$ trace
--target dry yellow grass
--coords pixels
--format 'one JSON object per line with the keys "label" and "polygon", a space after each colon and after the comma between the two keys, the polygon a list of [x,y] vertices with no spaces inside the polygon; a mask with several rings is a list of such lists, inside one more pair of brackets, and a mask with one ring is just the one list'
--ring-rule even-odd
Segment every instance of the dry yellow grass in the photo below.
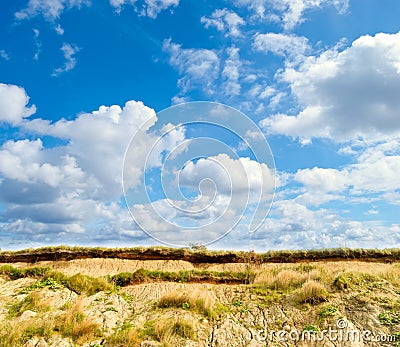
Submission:
{"label": "dry yellow grass", "polygon": [[178,291],[170,292],[162,296],[158,302],[158,307],[163,308],[176,307],[174,308],[192,309],[199,312],[204,315],[210,317],[214,316],[215,298],[209,291],[204,291],[196,290],[189,293],[187,292],[182,292]]}
{"label": "dry yellow grass", "polygon": [[75,303],[68,308],[66,310],[64,313],[56,317],[54,323],[54,330],[60,333],[64,337],[68,337],[79,344],[87,342],[93,339],[97,336],[99,336],[100,331],[99,330],[100,328],[98,324],[94,323],[88,318],[83,313],[84,309],[83,307],[82,300],[78,299]]}

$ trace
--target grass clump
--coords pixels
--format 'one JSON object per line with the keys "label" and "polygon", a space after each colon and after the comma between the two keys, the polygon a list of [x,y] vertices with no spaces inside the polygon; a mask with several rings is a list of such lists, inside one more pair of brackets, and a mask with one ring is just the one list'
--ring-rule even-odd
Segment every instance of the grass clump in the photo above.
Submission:
{"label": "grass clump", "polygon": [[34,320],[18,322],[18,328],[10,321],[5,321],[0,324],[0,347],[22,346],[31,339],[36,336],[43,337],[49,339],[53,332],[51,323],[45,320],[40,320],[36,319]]}
{"label": "grass clump", "polygon": [[283,270],[277,274],[274,280],[271,285],[272,289],[284,290],[288,290],[300,287],[303,283],[305,283],[307,279],[307,275],[302,273],[297,272],[292,270]]}
{"label": "grass clump", "polygon": [[54,330],[60,333],[62,337],[67,337],[71,338],[74,342],[80,344],[88,342],[93,339],[97,337],[101,336],[100,327],[99,325],[93,322],[84,315],[82,307],[81,301],[78,301],[64,312],[64,313],[57,317],[56,318],[54,324]]}
{"label": "grass clump", "polygon": [[53,281],[60,284],[64,286],[70,290],[78,294],[83,294],[92,295],[97,293],[101,291],[110,292],[115,291],[115,286],[104,278],[96,278],[78,273],[70,277],[67,276],[60,272],[52,271],[45,275],[43,279],[44,281],[48,280]]}
{"label": "grass clump", "polygon": [[160,308],[180,308],[188,310],[193,310],[202,314],[207,317],[212,318],[215,316],[214,310],[215,302],[214,297],[211,296],[210,293],[203,291],[194,291],[190,293],[180,292],[176,292],[178,291],[168,293],[161,297],[157,305]]}
{"label": "grass clump", "polygon": [[381,279],[374,275],[368,273],[356,272],[343,272],[345,273],[338,274],[335,278],[333,284],[334,287],[339,290],[354,289],[355,287],[370,286],[383,284]]}
{"label": "grass clump", "polygon": [[42,300],[41,295],[37,292],[32,292],[24,298],[9,306],[8,311],[8,318],[12,318],[20,316],[24,311],[28,310],[33,311],[38,313],[47,311],[51,310],[49,304]]}
{"label": "grass clump", "polygon": [[20,268],[16,268],[10,265],[4,265],[0,267],[0,274],[8,277],[12,280],[15,280],[20,278],[31,277],[42,277],[49,271],[49,267],[36,267]]}
{"label": "grass clump", "polygon": [[327,289],[324,284],[313,280],[309,280],[303,284],[302,287],[295,291],[294,296],[293,296],[296,302],[303,303],[317,304],[328,300],[327,299],[329,294]]}
{"label": "grass clump", "polygon": [[110,335],[104,340],[103,345],[105,347],[136,347],[140,346],[141,339],[137,330],[129,323],[125,322],[121,328],[115,330],[113,334]]}
{"label": "grass clump", "polygon": [[196,335],[193,323],[190,321],[182,318],[162,317],[154,321],[155,320],[146,322],[139,336],[143,338],[150,337],[160,342],[165,346],[169,346],[174,345],[174,339],[179,338],[192,340],[196,339]]}

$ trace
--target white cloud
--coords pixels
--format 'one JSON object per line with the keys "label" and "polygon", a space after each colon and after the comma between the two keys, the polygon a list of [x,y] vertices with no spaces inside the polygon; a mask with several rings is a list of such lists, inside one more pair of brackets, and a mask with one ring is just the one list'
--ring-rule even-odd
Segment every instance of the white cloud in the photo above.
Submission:
{"label": "white cloud", "polygon": [[78,51],[80,50],[76,45],[72,45],[68,43],[63,43],[61,50],[66,61],[62,67],[57,68],[53,71],[52,76],[56,77],[65,72],[72,70],[76,65],[76,60],[75,56]]}
{"label": "white cloud", "polygon": [[270,52],[276,55],[297,60],[302,60],[304,56],[310,49],[307,38],[297,36],[293,34],[288,35],[280,33],[270,33],[262,34],[258,33],[254,35],[253,44],[253,48],[258,51],[261,51],[266,53]]}
{"label": "white cloud", "polygon": [[387,226],[378,221],[362,222],[349,219],[326,209],[311,210],[296,200],[281,200],[274,203],[271,217],[266,220],[261,230],[257,231],[254,235],[254,240],[255,248],[262,249],[307,249],[324,248],[345,247],[360,248],[364,247],[368,248],[372,245],[378,245],[383,248],[388,247],[392,247],[400,242],[399,226],[395,224]]}
{"label": "white cloud", "polygon": [[63,178],[59,168],[48,163],[39,163],[39,153],[43,148],[42,141],[39,139],[35,141],[23,140],[15,142],[11,141],[6,142],[0,149],[0,173],[3,177],[27,183],[33,183],[37,181],[43,182],[51,187],[55,187],[59,185]]}
{"label": "white cloud", "polygon": [[64,34],[64,30],[60,25],[59,23],[55,28],[56,33],[61,36]]}
{"label": "white cloud", "polygon": [[5,50],[1,49],[0,52],[0,58],[4,59],[5,60],[10,60],[10,56]]}
{"label": "white cloud", "polygon": [[381,33],[374,36],[363,36],[354,41],[351,46],[341,52],[335,48],[324,52],[318,56],[308,57],[298,68],[288,67],[281,76],[282,80],[289,83],[293,94],[298,100],[303,109],[296,115],[277,114],[262,121],[261,125],[270,133],[276,133],[308,140],[314,137],[324,137],[339,141],[362,139],[382,139],[388,136],[396,136],[400,128],[400,120],[398,113],[400,102],[396,91],[400,89],[400,33],[394,34],[387,34]]}
{"label": "white cloud", "polygon": [[241,86],[239,82],[240,72],[241,66],[242,68],[242,63],[239,56],[239,49],[235,47],[231,47],[227,49],[228,57],[224,62],[224,66],[221,73],[222,77],[224,80],[223,85],[225,94],[228,96],[235,96],[240,94],[241,90]]}
{"label": "white cloud", "polygon": [[214,81],[219,75],[220,60],[217,54],[214,50],[202,49],[195,49],[191,48],[187,49],[183,48],[178,44],[172,42],[170,38],[163,41],[163,51],[167,52],[170,56],[169,61],[172,66],[176,68],[183,77],[178,82],[178,84],[184,93],[198,85],[202,86],[208,94],[213,94],[213,90],[212,85]]}
{"label": "white cloud", "polygon": [[83,234],[92,243],[105,240],[115,243],[120,234],[143,236],[132,222],[126,210],[117,203],[122,196],[121,173],[125,149],[132,135],[142,124],[150,119],[155,119],[155,112],[140,102],[130,101],[122,108],[116,105],[108,107],[104,106],[91,113],[80,114],[76,119],[69,121],[63,119],[55,123],[39,119],[19,121],[19,125],[26,133],[44,135],[66,140],[67,144],[45,149],[40,139],[32,140],[8,141],[0,147],[0,199],[4,207],[1,216],[3,231],[22,236],[26,239],[44,244],[64,242],[84,242],[81,236],[75,238],[74,234]]}
{"label": "white cloud", "polygon": [[273,192],[275,187],[274,182],[274,172],[269,169],[266,164],[257,162],[246,158],[231,159],[227,154],[218,154],[220,155],[198,160],[197,163],[189,162],[180,173],[180,183],[186,186],[197,187],[203,179],[209,179],[213,181],[217,190],[221,194],[237,196],[242,199],[244,195],[251,201],[255,201],[268,199]]}
{"label": "white cloud", "polygon": [[298,198],[308,205],[319,205],[332,200],[345,199],[350,199],[360,197],[366,197],[370,194],[378,195],[382,201],[392,202],[391,199],[400,189],[400,178],[398,174],[400,169],[400,157],[398,153],[400,150],[400,145],[399,141],[390,141],[392,142],[382,144],[368,148],[358,156],[356,163],[346,166],[341,169],[330,169],[314,167],[313,169],[304,169],[300,170],[295,174],[294,179],[303,185],[305,193]]}
{"label": "white cloud", "polygon": [[135,10],[139,12],[143,16],[147,16],[151,18],[155,19],[161,11],[168,9],[172,7],[175,7],[179,5],[179,0],[144,0],[143,3],[137,4],[141,1],[135,0],[109,0],[112,7],[114,7],[117,12],[120,12],[123,6],[128,5],[135,5]]}
{"label": "white cloud", "polygon": [[146,7],[143,9],[142,14],[144,14],[151,18],[156,18],[159,13],[163,10],[167,9],[171,7],[174,7],[179,5],[179,0],[145,0]]}
{"label": "white cloud", "polygon": [[39,39],[40,31],[37,29],[33,29],[34,35],[34,41],[36,48],[36,50],[33,58],[34,60],[38,60],[41,53],[41,47],[42,45],[40,40]]}
{"label": "white cloud", "polygon": [[34,17],[38,15],[42,15],[46,19],[52,22],[59,18],[63,11],[75,7],[79,8],[84,5],[88,5],[90,1],[86,0],[29,0],[27,7],[15,13],[15,17],[20,20],[27,19]]}
{"label": "white cloud", "polygon": [[26,93],[24,89],[15,85],[7,84],[0,83],[0,120],[14,125],[18,124],[23,118],[28,117],[35,113],[36,109],[35,105],[28,107],[27,106],[29,102],[29,97]]}
{"label": "white cloud", "polygon": [[107,200],[117,197],[121,192],[121,174],[124,152],[131,138],[141,125],[150,119],[156,119],[154,111],[140,102],[128,101],[123,109],[117,105],[107,107],[102,105],[96,112],[80,114],[75,120],[67,121],[63,119],[52,124],[42,120],[34,120],[24,125],[25,129],[40,134],[53,136],[58,138],[70,141],[63,150],[77,159],[77,165],[93,178],[95,187],[93,194],[99,198]]}
{"label": "white cloud", "polygon": [[240,28],[241,26],[245,25],[245,21],[238,15],[234,12],[225,8],[223,9],[218,9],[213,12],[210,18],[204,17],[206,16],[201,17],[201,23],[203,23],[206,28],[214,27],[221,32],[225,32],[225,37],[241,37],[242,35]]}
{"label": "white cloud", "polygon": [[308,10],[321,7],[321,6],[326,5],[335,6],[340,13],[345,13],[347,10],[349,0],[235,0],[235,4],[240,7],[245,6],[254,12],[256,17],[263,19],[268,19],[272,21],[279,21],[285,30],[291,30],[296,26],[304,21],[304,13]]}

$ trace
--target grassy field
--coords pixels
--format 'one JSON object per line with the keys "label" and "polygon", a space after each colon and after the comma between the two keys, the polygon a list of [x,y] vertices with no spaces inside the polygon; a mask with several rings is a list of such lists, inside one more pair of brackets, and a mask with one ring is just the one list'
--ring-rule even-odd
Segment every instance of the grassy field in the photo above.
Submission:
{"label": "grassy field", "polygon": [[[254,340],[258,330],[295,329],[315,334],[335,324],[339,320],[345,320],[350,328],[361,330],[369,329],[376,336],[390,336],[390,342],[370,342],[368,346],[400,346],[400,263],[396,261],[397,250],[331,250],[292,252],[271,252],[263,254],[163,248],[105,249],[57,247],[13,252],[3,252],[2,256],[40,255],[53,253],[80,254],[78,258],[57,260],[37,258],[34,265],[32,258],[0,264],[0,347],[32,345],[55,346],[115,347],[120,346],[248,346],[264,347],[269,344]],[[153,258],[131,259],[126,257],[140,254],[165,255],[170,253],[181,256],[177,260]],[[227,255],[238,260],[231,262],[198,262],[199,255],[226,260]],[[281,342],[275,337],[272,346],[319,346],[318,344]],[[360,346],[349,342],[332,344],[325,338],[323,346]],[[197,261],[182,260],[193,255]],[[109,254],[120,254],[121,258],[111,258]],[[266,254],[275,261],[268,262]],[[96,255],[93,259],[83,254]]]}

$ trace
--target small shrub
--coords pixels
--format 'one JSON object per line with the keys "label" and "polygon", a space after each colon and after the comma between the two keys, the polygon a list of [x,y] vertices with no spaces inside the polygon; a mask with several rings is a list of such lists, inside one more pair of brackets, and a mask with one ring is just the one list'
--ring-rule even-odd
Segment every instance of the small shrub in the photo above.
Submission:
{"label": "small shrub", "polygon": [[238,307],[242,306],[242,301],[240,299],[236,299],[232,302],[233,306]]}
{"label": "small shrub", "polygon": [[319,331],[319,328],[313,325],[306,325],[303,330],[304,331],[315,332],[315,333]]}
{"label": "small shrub", "polygon": [[379,320],[381,323],[381,324],[390,326],[396,324],[400,323],[400,312],[395,311],[391,311],[389,312],[381,313],[379,316]]}
{"label": "small shrub", "polygon": [[57,281],[51,278],[46,278],[48,279],[42,279],[35,283],[21,290],[20,293],[23,294],[29,293],[31,291],[36,289],[40,289],[46,287],[47,287],[53,290],[59,289],[61,286]]}
{"label": "small shrub", "polygon": [[337,308],[332,305],[328,305],[330,306],[325,307],[319,314],[321,318],[327,318],[328,316],[332,316],[337,312]]}

